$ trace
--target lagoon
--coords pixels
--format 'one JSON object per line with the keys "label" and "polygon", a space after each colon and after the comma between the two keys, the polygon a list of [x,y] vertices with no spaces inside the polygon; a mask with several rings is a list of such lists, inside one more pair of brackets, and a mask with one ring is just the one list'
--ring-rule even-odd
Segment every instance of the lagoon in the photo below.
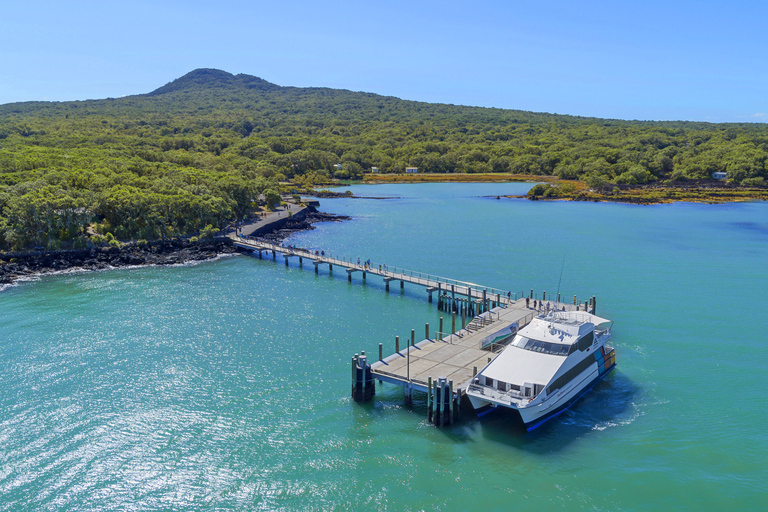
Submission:
{"label": "lagoon", "polygon": [[352,185],[354,193],[391,199],[322,199],[322,211],[353,216],[352,220],[293,235],[286,243],[511,290],[598,297],[598,314],[613,320],[618,368],[573,408],[529,434],[509,427],[504,417],[466,418],[454,427],[438,430],[426,422],[425,398],[416,394],[413,407],[404,406],[401,388],[383,385],[372,402],[361,405],[350,401],[349,357],[362,349],[374,354],[380,342],[393,351],[394,337],[438,322],[441,315],[419,286],[386,293],[382,282],[334,273],[241,256],[188,266],[123,270],[47,277],[0,291],[0,510],[206,510],[229,509],[264,510],[537,510],[758,509],[768,493],[765,393],[768,352],[761,329],[768,321],[768,203],[636,205],[495,199],[496,195],[526,193],[528,184],[416,184],[412,185]]}

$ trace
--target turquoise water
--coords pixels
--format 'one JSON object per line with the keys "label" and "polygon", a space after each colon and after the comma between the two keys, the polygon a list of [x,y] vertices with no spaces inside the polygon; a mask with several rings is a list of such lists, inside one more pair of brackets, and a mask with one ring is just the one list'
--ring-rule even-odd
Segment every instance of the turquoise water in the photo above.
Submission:
{"label": "turquoise water", "polygon": [[598,313],[613,320],[618,368],[572,409],[529,434],[510,427],[504,416],[471,419],[441,431],[427,424],[424,396],[406,408],[401,389],[383,385],[372,402],[361,406],[350,401],[350,356],[362,350],[375,354],[380,341],[392,352],[395,338],[437,323],[441,315],[419,287],[388,293],[375,277],[363,287],[358,274],[349,285],[344,271],[314,273],[311,267],[240,256],[184,267],[135,269],[48,277],[0,291],[0,510],[568,510],[761,510],[768,495],[765,326],[768,320],[768,203],[717,205],[680,204],[648,206],[493,199],[485,195],[524,193],[529,184],[352,186],[361,195],[397,197],[388,200],[322,199],[322,210],[351,215],[353,220],[294,235],[288,243],[512,290],[554,293],[598,297]]}

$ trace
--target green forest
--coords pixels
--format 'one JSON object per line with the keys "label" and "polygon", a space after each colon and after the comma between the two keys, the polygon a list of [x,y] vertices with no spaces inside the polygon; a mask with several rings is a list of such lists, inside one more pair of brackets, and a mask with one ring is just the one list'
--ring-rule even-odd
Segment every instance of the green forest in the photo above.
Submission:
{"label": "green forest", "polygon": [[507,173],[551,176],[584,182],[591,188],[661,182],[672,184],[711,179],[713,171],[725,171],[731,184],[746,187],[764,187],[768,176],[768,124],[714,124],[694,122],[647,122],[597,119],[510,110],[423,103],[372,94],[333,89],[282,87],[248,75],[235,75],[216,70],[200,68],[148,94],[98,100],[63,102],[31,102],[0,105],[0,250],[77,248],[114,238],[118,240],[152,239],[212,232],[247,214],[261,193],[273,198],[276,193],[326,184],[335,179],[359,179],[373,166],[383,173],[402,173],[408,165],[430,173]]}

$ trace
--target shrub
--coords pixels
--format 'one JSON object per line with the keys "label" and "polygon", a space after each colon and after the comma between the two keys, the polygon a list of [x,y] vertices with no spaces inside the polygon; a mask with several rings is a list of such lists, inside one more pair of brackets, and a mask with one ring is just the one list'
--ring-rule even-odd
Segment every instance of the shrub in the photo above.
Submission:
{"label": "shrub", "polygon": [[765,181],[763,177],[754,177],[752,178],[746,178],[742,180],[741,185],[745,187],[761,187],[765,186]]}
{"label": "shrub", "polygon": [[192,236],[189,241],[192,243],[198,243],[199,241],[198,237],[196,236]]}
{"label": "shrub", "polygon": [[120,247],[120,245],[121,245],[119,241],[114,239],[109,240],[109,242],[108,242],[110,247]]}
{"label": "shrub", "polygon": [[597,174],[592,174],[587,177],[585,181],[587,185],[591,188],[596,190],[600,190],[608,184],[608,180],[604,176]]}
{"label": "shrub", "polygon": [[215,228],[210,224],[209,224],[205,226],[205,227],[200,233],[200,238],[204,239],[205,240],[212,240],[214,236],[219,230]]}

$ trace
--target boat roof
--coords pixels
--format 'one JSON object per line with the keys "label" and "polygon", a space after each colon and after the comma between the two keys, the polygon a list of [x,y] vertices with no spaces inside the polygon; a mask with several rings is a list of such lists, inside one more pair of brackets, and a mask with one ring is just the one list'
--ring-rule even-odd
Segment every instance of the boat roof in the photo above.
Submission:
{"label": "boat roof", "polygon": [[593,330],[598,325],[609,323],[612,321],[584,312],[567,311],[569,312],[550,312],[536,317],[526,326],[520,330],[520,335],[536,340],[570,345],[577,341],[580,337]]}
{"label": "boat roof", "polygon": [[513,346],[509,346],[480,372],[486,377],[511,384],[520,385],[527,383],[545,384],[549,382],[566,359],[562,356],[540,353]]}
{"label": "boat roof", "polygon": [[[510,345],[480,372],[486,377],[516,385],[522,385],[526,383],[547,384],[554,376],[566,359],[564,356],[529,350]],[[585,312],[551,312],[536,317],[525,327],[519,331],[519,335],[536,340],[569,345],[577,341],[580,337],[594,330],[595,326],[612,322]]]}

